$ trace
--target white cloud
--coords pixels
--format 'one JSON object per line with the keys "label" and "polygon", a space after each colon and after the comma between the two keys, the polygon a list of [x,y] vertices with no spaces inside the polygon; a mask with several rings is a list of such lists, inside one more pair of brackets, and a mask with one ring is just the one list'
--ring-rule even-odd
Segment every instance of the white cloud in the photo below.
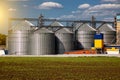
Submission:
{"label": "white cloud", "polygon": [[82,11],[78,10],[76,11],[72,11],[72,14],[82,13]]}
{"label": "white cloud", "polygon": [[109,17],[105,18],[104,17],[103,21],[114,21],[114,17],[111,17],[107,18]]}
{"label": "white cloud", "polygon": [[117,2],[119,0],[101,0],[104,2]]}
{"label": "white cloud", "polygon": [[110,17],[114,17],[116,14],[117,13],[119,12],[120,6],[119,4],[98,4],[100,5],[96,5],[91,7],[86,10],[84,10],[80,16],[84,18],[91,18],[89,17],[94,16],[99,19],[102,18]]}
{"label": "white cloud", "polygon": [[46,9],[59,8],[63,8],[63,5],[59,3],[55,2],[45,2],[41,4],[37,7],[40,9]]}
{"label": "white cloud", "polygon": [[96,18],[100,17],[102,18],[108,16],[114,17],[113,16],[117,13],[114,11],[107,10],[105,11],[95,11],[97,12],[93,11],[93,12],[88,10],[86,12],[85,10],[82,14],[82,16],[88,17],[93,16],[98,17]]}
{"label": "white cloud", "polygon": [[88,9],[90,10],[94,10],[105,9],[120,9],[120,4],[99,4],[101,5],[96,5]]}
{"label": "white cloud", "polygon": [[7,0],[10,1],[30,1],[28,0]]}
{"label": "white cloud", "polygon": [[81,4],[83,5],[79,5],[78,8],[81,9],[89,8],[91,6],[88,4]]}
{"label": "white cloud", "polygon": [[[98,20],[111,20],[112,21],[113,20],[115,15],[117,14],[115,13],[120,13],[119,8],[120,10],[120,5],[118,4],[101,4],[97,5],[91,6],[89,8],[83,9],[79,9],[75,11],[72,11],[71,14],[67,15],[64,15],[60,17],[63,18],[69,18],[67,17],[71,18],[75,19],[73,18],[77,19],[90,20],[91,18],[91,16],[96,16],[94,17]],[[71,17],[69,16],[72,15]]]}
{"label": "white cloud", "polygon": [[77,16],[71,15],[64,15],[57,18],[58,19],[72,19],[76,17]]}
{"label": "white cloud", "polygon": [[12,12],[17,10],[13,8],[10,8],[7,10]]}

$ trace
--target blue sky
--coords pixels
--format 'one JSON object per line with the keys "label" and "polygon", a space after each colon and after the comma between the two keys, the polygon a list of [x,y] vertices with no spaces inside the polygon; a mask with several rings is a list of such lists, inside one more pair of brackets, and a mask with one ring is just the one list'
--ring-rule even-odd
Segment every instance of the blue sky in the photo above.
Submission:
{"label": "blue sky", "polygon": [[[45,18],[53,18],[60,19],[81,20],[91,20],[91,16],[95,16],[96,20],[102,20],[111,21],[113,20],[116,13],[120,13],[120,0],[6,0],[9,3],[6,3],[8,9],[9,15],[9,17],[18,17],[20,18],[25,17],[25,18],[29,17],[34,18],[38,18],[40,14],[43,14]],[[4,33],[6,34],[8,26],[3,27],[3,25],[2,24],[2,28],[0,24],[0,33]],[[0,8],[4,8],[1,5],[0,6]],[[1,0],[0,1],[0,5],[1,4]]]}
{"label": "blue sky", "polygon": [[11,17],[37,17],[42,13],[46,18],[50,18],[65,19],[73,19],[77,20],[76,19],[80,20],[81,19],[86,20],[87,18],[87,20],[91,19],[92,14],[93,15],[95,16],[97,20],[113,20],[113,18],[116,14],[120,12],[120,4],[119,0],[7,0],[12,4],[9,6],[9,10],[11,13]]}

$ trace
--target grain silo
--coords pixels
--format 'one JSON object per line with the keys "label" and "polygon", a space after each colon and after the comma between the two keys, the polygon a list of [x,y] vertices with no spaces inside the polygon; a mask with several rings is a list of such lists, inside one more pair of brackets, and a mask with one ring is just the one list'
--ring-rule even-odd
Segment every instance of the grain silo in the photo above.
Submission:
{"label": "grain silo", "polygon": [[33,32],[30,36],[30,48],[29,46],[30,52],[28,52],[32,55],[46,55],[55,54],[55,36],[53,32],[45,28],[41,28]]}
{"label": "grain silo", "polygon": [[79,29],[79,27],[84,23],[75,23],[74,28],[73,26],[73,30],[74,32]]}
{"label": "grain silo", "polygon": [[80,25],[80,27],[75,31],[76,33],[76,39],[77,49],[90,49],[92,44],[94,41],[94,35],[96,32],[96,30],[87,24],[84,24]]}
{"label": "grain silo", "polygon": [[63,28],[59,29],[59,30],[55,32],[56,38],[56,50],[58,54],[63,54],[65,52],[72,51],[74,49],[73,38],[73,33],[69,30],[66,28]]}
{"label": "grain silo", "polygon": [[35,26],[33,24],[25,20],[26,21],[23,21],[10,29],[8,33],[8,48],[9,54],[16,55],[27,55],[28,53],[28,49],[29,41],[28,36],[29,38],[29,34],[31,31],[31,26]]}
{"label": "grain silo", "polygon": [[64,26],[65,25],[63,25],[59,22],[57,21],[52,22],[49,26],[48,29],[55,32],[57,30]]}
{"label": "grain silo", "polygon": [[103,33],[104,39],[104,44],[114,44],[116,41],[116,31],[112,26],[108,24],[105,24],[99,27],[98,28],[97,30],[101,33]]}
{"label": "grain silo", "polygon": [[49,25],[51,26],[63,26],[60,22],[56,21],[54,21],[54,22]]}

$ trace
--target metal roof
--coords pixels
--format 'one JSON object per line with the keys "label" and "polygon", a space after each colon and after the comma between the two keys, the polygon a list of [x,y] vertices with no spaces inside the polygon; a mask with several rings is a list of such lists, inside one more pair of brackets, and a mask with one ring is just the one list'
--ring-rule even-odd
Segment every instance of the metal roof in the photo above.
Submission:
{"label": "metal roof", "polygon": [[45,28],[41,28],[37,30],[36,29],[35,33],[53,33],[53,32]]}
{"label": "metal roof", "polygon": [[97,30],[102,31],[116,31],[112,26],[108,24],[105,24],[99,27],[98,28]]}
{"label": "metal roof", "polygon": [[72,33],[69,29],[65,28],[62,28],[58,30],[54,33]]}
{"label": "metal roof", "polygon": [[58,21],[55,21],[49,25],[52,26],[65,26],[63,25],[59,22]]}
{"label": "metal roof", "polygon": [[96,31],[96,29],[94,29],[94,28],[87,24],[83,24],[79,26],[81,27],[78,28],[78,31]]}
{"label": "metal roof", "polygon": [[75,24],[75,25],[73,29],[73,31],[78,30],[76,29],[80,29],[78,28],[84,23],[79,23]]}
{"label": "metal roof", "polygon": [[26,20],[25,20],[21,22],[11,28],[11,30],[31,30],[31,26],[33,26],[35,25],[30,22]]}

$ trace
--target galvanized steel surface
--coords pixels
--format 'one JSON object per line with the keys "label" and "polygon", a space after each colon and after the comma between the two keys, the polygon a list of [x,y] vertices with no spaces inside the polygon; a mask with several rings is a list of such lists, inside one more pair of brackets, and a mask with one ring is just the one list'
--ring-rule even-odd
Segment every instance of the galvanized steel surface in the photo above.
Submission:
{"label": "galvanized steel surface", "polygon": [[28,52],[32,55],[46,55],[55,54],[55,36],[53,32],[48,30],[44,28],[42,28],[36,31],[30,35],[30,47],[29,45],[30,52]]}
{"label": "galvanized steel surface", "polygon": [[91,46],[94,41],[94,35],[96,32],[96,30],[87,24],[82,24],[76,32],[76,41],[75,41],[77,49],[91,49]]}
{"label": "galvanized steel surface", "polygon": [[65,26],[63,25],[59,22],[58,21],[55,21],[49,25],[52,26]]}
{"label": "galvanized steel surface", "polygon": [[26,21],[22,21],[15,26],[14,26],[9,30],[8,35],[8,48],[9,54],[23,55],[27,55],[28,53],[29,37],[28,39],[30,32],[31,34],[31,29],[32,31],[31,26],[35,26],[33,24],[28,21],[24,20]]}
{"label": "galvanized steel surface", "polygon": [[114,44],[116,41],[116,32],[114,31],[108,31],[104,32],[100,32],[104,34],[103,36],[105,37],[103,38],[104,40],[104,44]]}
{"label": "galvanized steel surface", "polygon": [[66,27],[69,31],[73,32],[73,27]]}
{"label": "galvanized steel surface", "polygon": [[108,24],[105,24],[101,26],[98,28],[98,31],[104,34],[103,37],[104,35],[104,44],[114,44],[116,41],[116,31],[112,26]]}
{"label": "galvanized steel surface", "polygon": [[111,25],[107,24],[103,24],[103,25],[97,28],[97,30],[101,31],[99,32],[104,31],[116,31],[115,28],[114,29]]}
{"label": "galvanized steel surface", "polygon": [[80,31],[96,31],[96,29],[95,29],[86,23],[87,24],[81,24],[80,27],[79,26],[77,30]]}
{"label": "galvanized steel surface", "polygon": [[29,39],[28,38],[30,31],[10,31],[8,35],[8,48],[9,54],[20,55],[27,55],[28,51]]}
{"label": "galvanized steel surface", "polygon": [[74,48],[73,37],[73,33],[69,30],[67,28],[63,28],[55,32],[56,38],[56,47],[57,49],[56,50],[58,54],[63,54],[65,52],[72,51]]}
{"label": "galvanized steel surface", "polygon": [[54,32],[63,27],[64,25],[59,22],[55,21],[53,23],[52,22],[48,28],[50,30]]}
{"label": "galvanized steel surface", "polygon": [[80,49],[91,49],[91,46],[94,41],[94,34],[97,32],[93,31],[87,31],[89,32],[85,31],[78,31],[76,35],[77,42],[76,40],[77,44],[77,48]]}
{"label": "galvanized steel surface", "polygon": [[31,30],[31,27],[35,25],[29,22],[30,21],[24,20],[26,21],[22,21],[14,26],[13,26],[8,30],[15,30],[13,31],[22,30]]}
{"label": "galvanized steel surface", "polygon": [[75,31],[79,29],[79,27],[84,23],[76,23],[74,27],[73,26],[73,31]]}

